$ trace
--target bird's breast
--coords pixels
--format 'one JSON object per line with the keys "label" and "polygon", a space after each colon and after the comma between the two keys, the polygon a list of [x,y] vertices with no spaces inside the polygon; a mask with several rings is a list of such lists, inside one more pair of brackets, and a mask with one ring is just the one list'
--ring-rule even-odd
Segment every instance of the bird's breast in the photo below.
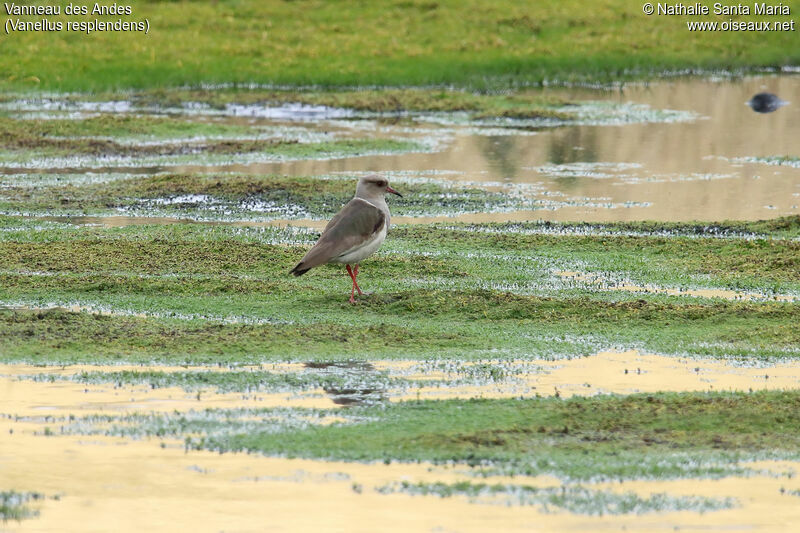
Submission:
{"label": "bird's breast", "polygon": [[332,262],[353,264],[357,263],[376,252],[385,239],[387,234],[387,228],[388,224],[384,223],[381,229],[357,246],[346,251],[331,261]]}

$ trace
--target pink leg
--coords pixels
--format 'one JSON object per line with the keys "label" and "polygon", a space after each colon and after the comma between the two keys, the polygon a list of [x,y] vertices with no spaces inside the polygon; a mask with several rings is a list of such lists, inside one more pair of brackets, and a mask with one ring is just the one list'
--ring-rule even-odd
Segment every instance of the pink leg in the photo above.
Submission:
{"label": "pink leg", "polygon": [[[352,280],[353,284],[353,286],[351,292],[350,300],[349,300],[351,304],[355,304],[354,294],[357,286],[356,279],[356,277],[354,273],[349,264],[346,264],[346,269]],[[360,294],[360,289],[359,292]]]}
{"label": "pink leg", "polygon": [[360,296],[364,294],[363,293],[357,283],[356,279],[359,272],[359,266],[360,265],[356,264],[354,270],[354,277],[355,287],[358,292]]}

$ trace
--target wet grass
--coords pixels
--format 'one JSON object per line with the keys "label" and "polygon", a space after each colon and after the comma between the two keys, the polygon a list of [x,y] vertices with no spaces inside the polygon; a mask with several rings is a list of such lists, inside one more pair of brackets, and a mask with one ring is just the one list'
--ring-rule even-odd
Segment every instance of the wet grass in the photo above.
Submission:
{"label": "wet grass", "polygon": [[773,156],[771,157],[750,157],[740,158],[741,161],[752,163],[758,163],[777,166],[781,166],[800,167],[800,158],[792,156]]}
{"label": "wet grass", "polygon": [[[423,291],[421,302],[409,294],[392,306],[372,301],[352,311],[341,294],[291,304],[300,306],[301,324],[260,323],[248,324],[225,324],[230,320],[257,320],[244,314],[241,303],[257,311],[259,301],[267,301],[268,312],[276,313],[274,299],[237,295],[186,297],[164,294],[171,309],[153,311],[152,318],[114,317],[59,311],[0,311],[4,335],[2,359],[41,362],[167,361],[172,362],[259,362],[290,359],[449,358],[545,358],[592,355],[604,347],[637,347],[645,350],[750,361],[796,356],[798,310],[792,304],[703,304],[593,303],[587,307],[585,298],[549,299],[509,297],[441,291],[433,294]],[[143,304],[147,298],[127,293],[106,296],[105,300]],[[44,292],[30,286],[26,292],[2,291],[6,301]],[[72,301],[76,296],[91,297],[88,293],[53,292],[47,299]],[[236,298],[241,300],[237,313],[223,309]],[[444,310],[436,308],[449,300],[454,302]],[[171,315],[182,316],[192,320],[169,319]],[[308,313],[316,304],[318,314]]]}
{"label": "wet grass", "polygon": [[[295,139],[229,140],[201,140],[190,142],[170,142],[155,144],[123,144],[114,140],[91,138],[65,138],[30,135],[18,132],[10,136],[5,150],[0,151],[0,163],[7,165],[30,165],[47,166],[52,165],[95,166],[102,167],[111,163],[126,163],[140,166],[144,164],[195,164],[212,161],[230,163],[235,155],[252,154],[263,157],[265,161],[299,159],[336,158],[385,153],[396,153],[427,150],[421,144],[413,141],[374,138],[370,139],[347,139],[327,141],[299,142]],[[199,156],[217,156],[216,160],[198,159]]]}
{"label": "wet grass", "polygon": [[[448,247],[455,249],[463,247],[489,249],[499,253],[503,252],[535,250],[543,255],[550,255],[542,251],[552,247],[569,246],[573,261],[583,263],[604,272],[620,269],[628,270],[666,271],[677,268],[692,274],[706,275],[733,283],[736,278],[758,277],[764,281],[800,282],[800,241],[764,238],[769,233],[775,231],[777,237],[793,237],[797,235],[800,217],[786,217],[772,222],[711,225],[682,224],[625,223],[598,227],[614,229],[606,236],[565,234],[561,235],[519,231],[504,231],[504,225],[488,225],[478,228],[469,225],[409,226],[395,229],[393,236],[413,241],[417,247],[434,244],[440,248]],[[701,239],[688,237],[694,235],[713,237],[726,232],[759,232],[761,239]],[[591,232],[592,225],[562,225],[565,231],[588,228]],[[541,228],[542,224],[515,224],[515,228]],[[640,235],[624,235],[631,229]],[[630,260],[622,258],[631,252]]]}
{"label": "wet grass", "polygon": [[[640,5],[618,0],[587,7],[583,2],[535,5],[518,1],[489,2],[484,0],[468,5],[452,0],[394,2],[390,4],[354,5],[345,2],[263,3],[249,0],[235,3],[198,3],[146,2],[136,6],[130,20],[150,22],[150,33],[95,32],[84,39],[74,32],[17,32],[8,37],[8,52],[0,63],[0,77],[9,87],[94,91],[103,89],[169,87],[207,83],[255,83],[330,86],[379,85],[455,85],[482,89],[559,82],[609,82],[681,70],[747,69],[797,64],[793,32],[688,32],[685,21],[643,16]],[[76,17],[60,17],[63,23]]]}
{"label": "wet grass", "polygon": [[560,97],[544,95],[540,92],[523,91],[503,94],[485,94],[449,89],[432,89],[416,88],[375,90],[369,89],[331,91],[327,90],[274,90],[239,88],[211,89],[160,89],[140,91],[121,95],[117,93],[102,93],[92,96],[99,100],[113,100],[123,96],[130,99],[134,105],[145,107],[168,108],[181,108],[198,102],[214,109],[224,109],[230,104],[269,106],[297,103],[312,106],[323,106],[365,112],[385,113],[430,112],[469,112],[473,118],[501,117],[527,119],[553,119],[568,120],[575,115],[559,109],[570,103]]}
{"label": "wet grass", "polygon": [[137,438],[144,437],[183,441],[189,435],[223,436],[254,431],[279,432],[302,430],[314,425],[329,423],[334,416],[336,420],[351,423],[365,421],[362,416],[354,414],[349,410],[328,410],[288,408],[244,408],[220,409],[202,408],[203,395],[197,395],[198,408],[164,415],[155,413],[107,414],[95,414],[84,416],[69,415],[64,417],[49,416],[43,422],[54,426],[45,426],[43,433],[53,435],[110,435]]}
{"label": "wet grass", "polygon": [[597,516],[634,514],[638,515],[656,512],[683,511],[706,512],[735,507],[735,501],[727,498],[712,498],[692,496],[676,497],[662,493],[650,495],[644,498],[632,492],[617,493],[590,489],[579,485],[564,487],[537,487],[526,485],[493,484],[464,482],[454,483],[413,483],[403,481],[377,488],[378,492],[385,494],[404,493],[413,495],[446,497],[465,496],[472,503],[537,506],[542,512],[553,512],[566,511],[571,513]]}
{"label": "wet grass", "polygon": [[[558,357],[593,354],[603,347],[634,347],[658,352],[743,359],[795,357],[800,338],[795,327],[800,314],[797,304],[769,301],[772,291],[798,293],[799,243],[779,237],[796,224],[794,219],[738,225],[739,231],[760,231],[762,238],[723,238],[522,233],[475,231],[476,227],[410,226],[394,228],[382,252],[363,264],[362,288],[375,292],[361,298],[355,307],[347,303],[348,280],[340,267],[323,267],[297,279],[285,275],[316,237],[314,232],[275,228],[246,228],[192,224],[114,228],[76,227],[15,217],[0,218],[0,300],[8,304],[53,306],[80,303],[99,311],[110,310],[124,316],[106,316],[60,311],[1,311],[5,359],[147,361],[160,356],[175,361],[255,361],[291,358],[387,357],[392,358],[440,357]],[[657,286],[703,286],[764,292],[764,301],[746,302],[606,290],[590,283],[565,281],[555,272],[576,269]],[[766,232],[771,226],[777,233],[773,239]]]}
{"label": "wet grass", "polygon": [[[224,88],[215,90],[193,89],[160,89],[135,92],[127,95],[135,105],[146,107],[185,107],[189,104],[200,103],[215,109],[223,109],[230,104],[270,106],[297,103],[312,106],[321,106],[385,114],[406,113],[447,112],[461,111],[469,113],[472,118],[502,117],[525,119],[551,119],[568,120],[575,116],[562,108],[571,102],[558,97],[544,95],[540,92],[523,91],[503,94],[484,94],[448,89],[429,89],[419,88],[397,89],[368,89],[337,91],[319,90],[273,90],[238,88]],[[100,93],[93,98],[107,100],[119,97],[116,93]]]}
{"label": "wet grass", "polygon": [[[46,308],[77,303],[106,314],[60,310],[0,309],[0,360],[41,364],[114,362],[238,364],[277,361],[457,360],[579,357],[607,348],[633,348],[691,357],[713,356],[753,364],[798,357],[800,305],[767,301],[772,293],[800,294],[800,217],[755,223],[563,225],[442,225],[394,228],[381,252],[362,265],[362,286],[373,293],[347,304],[348,280],[340,268],[320,268],[297,280],[286,274],[318,234],[294,229],[218,227],[189,224],[103,229],[0,216],[0,304]],[[404,1],[391,4],[242,2],[144,2],[134,6],[134,19],[149,18],[150,35],[98,32],[77,42],[71,33],[16,33],[5,40],[6,52],[0,59],[0,87],[23,93],[0,95],[6,103],[31,90],[92,91],[94,95],[57,96],[73,103],[122,99],[157,112],[199,103],[210,115],[232,104],[260,106],[297,103],[387,114],[458,112],[468,120],[496,125],[508,117],[544,124],[576,120],[593,109],[518,88],[555,83],[613,83],[680,70],[749,69],[795,64],[800,56],[791,33],[687,32],[683,21],[641,16],[641,6],[615,0],[605,4],[504,2]],[[425,402],[353,406],[343,411],[344,422],[322,427],[307,420],[326,416],[314,410],[196,410],[183,413],[65,417],[60,432],[182,438],[187,448],[357,461],[431,461],[473,466],[476,474],[552,474],[571,480],[747,476],[749,459],[799,457],[800,392],[764,392]],[[75,120],[10,119],[13,102],[0,117],[1,162],[6,165],[97,166],[217,163],[305,159],[428,150],[420,143],[381,138],[304,142],[263,139],[261,129],[164,117],[105,115]],[[208,215],[209,208],[274,214],[276,206],[298,206],[294,215],[328,217],[352,194],[352,182],[301,178],[173,175],[111,180],[93,178],[2,183],[0,209],[13,213],[82,214],[123,211],[130,214]],[[720,509],[732,505],[728,500],[619,495],[571,486],[552,491],[475,483],[456,485],[399,485],[385,490],[489,498],[591,514]],[[164,372],[147,368],[139,372],[87,372],[67,377],[80,382],[240,392],[384,387],[387,376],[275,375],[264,372]],[[520,208],[499,195],[412,182],[394,214]],[[628,294],[559,278],[557,271],[591,272],[612,280],[661,286],[741,289],[765,294],[764,301],[734,302],[654,294]],[[41,497],[35,493],[0,492],[0,519],[19,519],[35,515],[26,504]],[[640,111],[595,105],[599,117]],[[208,83],[233,84],[219,90],[197,88]],[[776,158],[769,163],[796,165],[792,158]],[[396,87],[388,90],[362,89],[366,85]],[[657,110],[647,117],[674,119]]]}
{"label": "wet grass", "polygon": [[[68,362],[159,361],[212,363],[255,362],[291,359],[320,360],[364,357],[368,354],[387,354],[401,345],[407,350],[423,351],[450,348],[457,344],[453,335],[446,335],[419,327],[411,328],[381,326],[380,322],[364,327],[355,327],[329,321],[306,325],[278,324],[225,324],[218,320],[178,320],[166,318],[113,317],[55,310],[38,312],[0,310],[0,321],[4,334],[2,359],[22,359],[43,363],[59,361]],[[243,377],[241,387],[246,388],[248,383]],[[349,350],[347,346],[358,346],[358,350]],[[167,376],[163,379],[173,380],[175,376]]]}
{"label": "wet grass", "polygon": [[121,144],[115,141],[102,139],[72,139],[35,137],[13,138],[7,146],[13,151],[0,152],[0,157],[8,164],[21,164],[42,158],[67,157],[107,157],[112,156],[123,157],[172,156],[211,153],[228,154],[262,152],[280,152],[293,145],[297,141],[273,141],[269,140],[259,141],[218,141],[187,143],[169,143],[154,145],[137,145]]}
{"label": "wet grass", "polygon": [[[265,126],[263,120],[306,122],[311,120],[330,121],[338,127],[366,125],[371,127],[414,126],[429,128],[434,125],[512,128],[535,131],[542,128],[571,125],[615,125],[635,123],[688,121],[696,118],[694,112],[658,109],[641,104],[586,100],[569,100],[540,91],[520,90],[486,93],[471,92],[449,88],[364,89],[358,88],[334,92],[318,88],[271,90],[250,88],[180,89],[175,88],[127,92],[105,92],[97,94],[54,93],[41,97],[27,93],[16,93],[14,98],[0,104],[0,137],[12,145],[35,145],[37,139],[66,135],[106,139],[149,141],[191,137],[233,138],[240,137],[262,137],[281,128]],[[295,126],[295,136],[301,129],[307,138],[313,131]],[[124,108],[115,114],[104,111],[115,106]],[[87,111],[93,109],[101,114],[87,117]]]}
{"label": "wet grass", "polygon": [[[525,270],[505,279],[510,283],[538,279],[557,264],[567,271],[571,267],[608,273],[623,273],[646,282],[684,284],[698,275],[721,286],[763,288],[796,289],[800,267],[800,242],[782,238],[782,228],[776,238],[733,239],[652,236],[551,234],[475,231],[475,226],[394,226],[384,254],[373,259],[392,277],[416,277],[426,275],[450,278],[484,277],[486,281],[498,281],[525,258],[532,262]],[[265,228],[210,227],[201,225],[183,224],[169,227],[153,226],[108,229],[76,228],[38,231],[40,243],[20,241],[14,234],[0,241],[0,269],[73,273],[224,274],[247,274],[280,280],[273,273],[288,270],[307,244],[314,243],[317,233]],[[334,180],[318,182],[294,178],[258,183],[232,180],[239,191],[219,193],[220,181],[216,178],[194,181],[155,177],[113,183],[97,203],[112,199],[117,187],[135,189],[158,198],[173,186],[173,194],[208,194],[241,198],[257,194],[274,201],[296,202],[310,209],[337,209],[350,194],[351,183]],[[797,216],[772,223],[781,228],[797,224]],[[4,217],[5,224],[12,228],[25,219]],[[334,270],[326,268],[315,271],[314,279]],[[766,228],[764,222],[741,227]],[[155,240],[143,247],[142,240]],[[495,273],[486,267],[495,263]],[[181,189],[183,182],[191,188]]]}
{"label": "wet grass", "polygon": [[688,222],[633,221],[629,222],[615,222],[611,224],[580,222],[557,222],[545,221],[494,223],[476,225],[464,224],[453,226],[462,230],[495,233],[536,233],[567,234],[572,233],[593,235],[604,234],[623,234],[643,236],[727,238],[800,238],[800,216],[787,216],[772,219],[757,221]]}
{"label": "wet grass", "polygon": [[28,507],[28,502],[44,499],[44,495],[34,492],[20,492],[12,490],[10,491],[0,491],[0,521],[5,523],[11,520],[17,521],[38,516],[39,512]]}
{"label": "wet grass", "polygon": [[[71,183],[67,179],[47,181],[40,185],[34,180],[7,186],[0,190],[0,209],[10,213],[34,213],[68,215],[97,215],[120,214],[146,216],[172,216],[180,218],[330,218],[354,195],[354,181],[350,179],[325,179],[271,175],[266,176],[161,174],[153,176]],[[436,183],[402,183],[394,185],[404,193],[404,198],[392,197],[390,200],[395,216],[411,216],[513,209],[533,206],[535,201],[478,188]],[[326,149],[324,145],[275,145],[273,150],[288,155],[292,153],[289,147],[307,151]],[[372,147],[372,143],[350,143],[338,142],[327,148],[333,151],[353,146]],[[398,149],[403,147],[384,143],[374,145]]]}
{"label": "wet grass", "polygon": [[[657,477],[680,477],[682,473],[669,459],[672,454],[727,452],[797,454],[800,443],[797,437],[800,421],[797,414],[800,398],[798,392],[745,394],[679,394],[635,395],[623,397],[606,396],[574,399],[485,400],[408,403],[384,408],[379,421],[315,428],[293,434],[240,434],[216,441],[192,441],[197,447],[226,450],[238,449],[298,457],[316,457],[352,460],[422,460],[463,462],[531,475],[548,473],[575,479]],[[662,456],[662,463],[652,463],[657,456]]]}
{"label": "wet grass", "polygon": [[[306,425],[279,429],[252,424],[253,412],[210,409],[187,415],[96,416],[77,418],[61,427],[65,433],[124,435],[135,436],[167,434],[185,438],[187,447],[225,452],[246,451],[280,456],[355,461],[427,461],[471,465],[476,475],[554,475],[567,480],[675,479],[686,477],[713,478],[748,474],[748,461],[768,458],[783,459],[797,458],[800,447],[798,436],[800,393],[794,392],[652,394],[648,395],[578,397],[567,400],[556,398],[427,401],[350,407],[343,413],[347,421],[324,426]],[[246,416],[250,424],[238,430],[234,421]],[[259,416],[276,418],[282,411],[265,410]],[[303,419],[303,410],[294,410],[290,418]],[[321,412],[308,409],[306,417],[319,417]]]}
{"label": "wet grass", "polygon": [[180,387],[187,391],[245,392],[298,392],[320,389],[338,391],[347,389],[379,391],[384,390],[390,386],[399,387],[405,381],[395,378],[389,378],[386,372],[349,372],[345,370],[334,373],[319,371],[310,368],[301,373],[285,372],[271,372],[267,370],[232,370],[219,371],[207,370],[185,371],[134,370],[112,371],[84,371],[70,375],[35,374],[24,377],[40,382],[53,382],[61,380],[67,380],[85,384],[112,383],[119,387],[126,385],[146,385],[152,389],[168,387]]}
{"label": "wet grass", "polygon": [[160,139],[225,136],[243,136],[254,133],[255,128],[236,125],[188,120],[183,118],[126,114],[103,114],[86,118],[54,119],[0,119],[0,139],[7,148],[17,148],[38,147],[46,138],[93,137],[109,137],[154,140]]}

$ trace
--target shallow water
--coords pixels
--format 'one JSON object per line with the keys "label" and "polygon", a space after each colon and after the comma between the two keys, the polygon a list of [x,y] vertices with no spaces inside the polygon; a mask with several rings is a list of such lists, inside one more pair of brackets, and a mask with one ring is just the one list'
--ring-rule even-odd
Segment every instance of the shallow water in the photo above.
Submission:
{"label": "shallow water", "polygon": [[[591,356],[560,360],[486,360],[477,362],[388,360],[366,362],[336,363],[324,368],[320,363],[279,363],[240,367],[79,365],[36,367],[28,365],[0,365],[0,398],[7,407],[15,406],[14,398],[36,406],[34,411],[64,414],[72,405],[86,413],[102,408],[120,412],[147,411],[168,412],[172,409],[204,409],[210,407],[236,407],[239,400],[243,407],[272,407],[287,406],[325,409],[365,402],[443,399],[500,398],[550,396],[560,397],[663,392],[785,390],[800,390],[800,362],[786,362],[746,366],[725,360],[668,356],[628,350],[623,352],[603,351]],[[214,387],[202,388],[199,396],[194,389],[188,392],[178,387],[150,388],[144,378],[144,385],[88,384],[72,381],[73,377],[83,372],[144,372],[150,370],[165,372],[196,372],[257,371],[275,374],[312,374],[371,378],[369,389],[356,384],[347,389],[298,389],[289,393],[267,391],[247,394],[217,393]],[[59,378],[52,382],[33,382],[30,376]]]}
{"label": "shallow water", "polygon": [[[789,531],[800,518],[800,506],[794,493],[800,489],[796,476],[800,463],[785,461],[742,462],[752,473],[715,479],[639,480],[620,482],[582,482],[587,489],[615,493],[634,493],[644,498],[656,494],[733,499],[733,508],[706,512],[669,510],[641,514],[591,516],[533,505],[474,503],[463,497],[412,496],[404,493],[382,494],[376,489],[401,482],[448,483],[464,482],[531,486],[544,489],[575,486],[551,476],[477,477],[470,467],[422,463],[354,463],[265,457],[255,454],[188,451],[175,439],[153,437],[139,440],[95,435],[59,435],[59,416],[143,412],[183,413],[208,407],[235,407],[235,401],[217,403],[184,399],[164,408],[123,399],[129,391],[101,385],[21,381],[16,378],[30,371],[64,372],[70,368],[3,365],[0,386],[0,460],[3,483],[20,491],[38,491],[48,497],[33,504],[41,516],[23,521],[3,523],[3,530],[24,532],[117,531],[174,531],[175,524],[198,531],[419,531],[531,531],[591,531],[610,529],[631,531],[680,530],[727,530]],[[409,362],[376,362],[373,367],[431,374]],[[646,356],[628,352],[616,356],[636,365],[636,357],[646,362]],[[281,371],[300,371],[308,365],[282,365]],[[318,424],[337,421],[332,416],[319,419]],[[170,389],[158,389],[149,394],[158,395]],[[242,407],[254,405],[242,398]]]}
{"label": "shallow water", "polygon": [[[26,417],[104,414],[120,415],[137,412],[156,413],[172,413],[176,411],[235,408],[268,408],[289,407],[319,409],[332,408],[337,406],[323,390],[306,391],[301,395],[290,393],[222,393],[209,389],[200,393],[187,391],[179,387],[152,388],[148,385],[118,386],[114,384],[90,385],[68,381],[45,383],[24,379],[19,375],[14,376],[12,368],[0,366],[0,398],[3,404],[2,412]],[[28,367],[28,373],[37,374],[37,369]]]}
{"label": "shallow water", "polygon": [[[669,123],[645,123],[614,126],[569,126],[539,129],[536,135],[515,135],[512,129],[505,135],[458,135],[445,152],[389,156],[384,158],[359,158],[329,162],[294,162],[259,167],[263,171],[306,173],[369,171],[455,171],[439,176],[462,181],[508,181],[543,186],[542,199],[555,199],[578,205],[532,211],[528,219],[611,221],[645,219],[667,221],[741,219],[754,220],[800,213],[800,169],[740,161],[747,157],[800,156],[797,143],[800,135],[800,101],[769,114],[757,114],[744,104],[754,93],[767,89],[790,100],[800,92],[800,77],[768,77],[731,81],[684,80],[631,87],[619,92],[586,91],[552,91],[570,97],[641,103],[655,108],[695,111],[697,120]],[[632,207],[584,206],[588,203],[622,205],[628,201],[638,204]]]}
{"label": "shallow water", "polygon": [[[740,504],[732,509],[702,513],[672,511],[642,515],[590,516],[555,511],[545,512],[538,507],[474,504],[462,497],[413,496],[406,494],[381,495],[376,489],[391,482],[476,482],[470,475],[453,468],[425,464],[367,464],[271,458],[242,454],[216,454],[209,452],[185,452],[179,445],[160,448],[156,442],[99,437],[34,437],[31,424],[2,421],[0,429],[5,435],[13,428],[13,435],[0,441],[0,457],[10,460],[3,479],[22,490],[36,490],[51,497],[39,504],[40,517],[17,523],[4,523],[3,530],[23,532],[152,531],[175,531],[175,524],[196,531],[477,531],[585,531],[610,529],[631,531],[680,530],[730,530],[789,531],[800,517],[796,496],[781,494],[781,489],[799,486],[784,476],[758,475],[717,480],[647,481],[595,485],[611,492],[633,491],[643,496],[660,493],[734,497]],[[531,478],[493,478],[477,480],[543,487],[559,486],[559,481],[546,476]],[[798,463],[765,462],[754,466],[777,471],[797,471]]]}
{"label": "shallow water", "polygon": [[[490,365],[508,376],[504,379],[496,380],[486,379],[464,382],[474,364],[466,363],[451,365],[410,364],[402,362],[381,362],[375,364],[376,368],[388,370],[390,374],[418,380],[421,386],[407,391],[389,391],[389,397],[395,400],[430,399],[508,398],[515,397],[556,396],[560,397],[663,392],[778,390],[800,389],[800,363],[783,363],[759,367],[743,367],[721,360],[685,358],[641,353],[635,350],[623,352],[603,351],[591,356],[559,361],[489,361]],[[426,387],[424,381],[435,379],[442,381]]]}
{"label": "shallow water", "polygon": [[[241,164],[162,166],[147,168],[97,168],[92,171],[149,173],[168,170],[181,172],[218,171],[260,174],[321,175],[381,172],[392,178],[411,175],[471,183],[516,183],[532,185],[530,196],[540,201],[543,208],[505,213],[463,214],[456,218],[463,221],[581,220],[593,222],[639,220],[683,221],[694,220],[753,220],[800,214],[800,165],[767,165],[758,158],[800,157],[800,101],[792,102],[800,91],[800,76],[786,75],[729,80],[687,79],[629,86],[622,90],[550,89],[544,91],[565,98],[647,106],[652,110],[674,110],[683,112],[681,120],[641,121],[619,124],[586,120],[583,125],[544,126],[506,120],[477,124],[444,117],[410,117],[417,122],[393,125],[368,116],[348,121],[326,115],[297,117],[295,124],[346,135],[354,131],[363,136],[428,138],[442,149],[436,152]],[[745,104],[754,93],[771,91],[792,103],[770,114],[755,113]],[[273,119],[276,126],[291,123],[292,114]],[[431,219],[413,218],[406,222],[425,223]],[[270,124],[270,116],[259,118],[259,124]],[[17,167],[0,172],[27,172]],[[77,172],[82,169],[49,169]]]}

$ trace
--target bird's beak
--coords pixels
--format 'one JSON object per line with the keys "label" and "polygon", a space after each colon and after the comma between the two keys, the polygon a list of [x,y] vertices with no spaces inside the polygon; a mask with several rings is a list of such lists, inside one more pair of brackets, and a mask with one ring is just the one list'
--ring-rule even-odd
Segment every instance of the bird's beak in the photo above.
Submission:
{"label": "bird's beak", "polygon": [[389,186],[387,186],[386,189],[387,192],[403,197],[402,194],[401,194]]}

